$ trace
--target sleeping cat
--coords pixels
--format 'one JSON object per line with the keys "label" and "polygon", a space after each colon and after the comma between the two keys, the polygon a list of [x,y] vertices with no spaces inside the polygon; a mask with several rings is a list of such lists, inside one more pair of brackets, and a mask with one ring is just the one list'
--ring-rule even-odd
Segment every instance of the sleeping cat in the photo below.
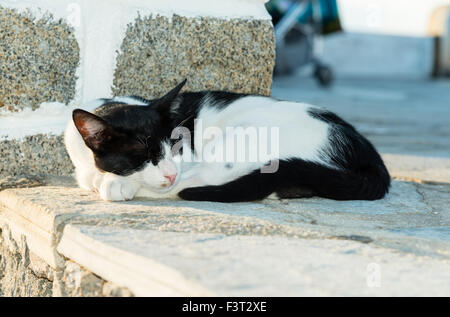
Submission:
{"label": "sleeping cat", "polygon": [[[181,198],[187,200],[226,202],[252,201],[267,198],[299,198],[316,196],[338,200],[373,200],[383,198],[390,187],[390,176],[380,156],[370,142],[360,134],[349,124],[331,112],[302,103],[280,101],[269,97],[222,92],[180,92],[186,82],[184,81],[162,98],[151,100],[135,97],[127,97],[99,100],[100,106],[92,113],[79,109],[73,111],[73,119],[68,124],[65,135],[66,148],[74,165],[77,182],[81,188],[98,191],[102,199],[113,201],[132,200],[135,196],[154,198]],[[261,159],[205,160],[205,151],[220,158],[223,151],[231,151],[226,145],[232,144],[234,150],[252,153],[262,146],[260,140],[269,134],[267,128],[276,129],[275,137],[269,142],[272,150]],[[237,145],[233,141],[240,135],[235,131],[256,131],[256,138],[249,138]],[[216,133],[204,133],[209,129]],[[184,133],[173,133],[178,130]]]}

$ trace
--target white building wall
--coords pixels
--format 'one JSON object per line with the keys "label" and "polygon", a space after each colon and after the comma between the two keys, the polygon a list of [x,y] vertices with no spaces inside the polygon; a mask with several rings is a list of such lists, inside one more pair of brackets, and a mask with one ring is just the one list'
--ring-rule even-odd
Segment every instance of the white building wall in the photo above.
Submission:
{"label": "white building wall", "polygon": [[450,5],[450,0],[338,0],[340,12],[345,29],[349,31],[358,32],[377,33],[414,36],[426,36],[430,17],[434,9],[440,6]]}

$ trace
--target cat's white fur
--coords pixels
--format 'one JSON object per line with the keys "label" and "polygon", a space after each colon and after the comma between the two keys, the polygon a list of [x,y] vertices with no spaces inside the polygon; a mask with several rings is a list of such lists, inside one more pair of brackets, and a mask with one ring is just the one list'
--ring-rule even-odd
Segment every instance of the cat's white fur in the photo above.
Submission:
{"label": "cat's white fur", "polygon": [[[65,135],[66,147],[76,169],[75,173],[78,184],[83,188],[98,191],[102,199],[113,201],[131,200],[135,197],[160,198],[176,198],[178,192],[189,187],[224,184],[263,166],[266,162],[234,162],[231,168],[228,162],[185,162],[179,157],[173,157],[168,145],[164,145],[165,151],[164,159],[156,166],[149,163],[143,170],[125,177],[99,171],[95,165],[92,151],[86,146],[72,120],[68,124]],[[226,138],[214,138],[205,140],[203,133],[208,127],[217,128],[223,131],[230,127],[250,128],[255,127],[277,127],[279,131],[279,138],[275,141],[279,151],[272,159],[300,158],[304,160],[329,165],[320,152],[328,146],[329,126],[323,121],[314,119],[308,114],[308,110],[311,106],[309,104],[280,101],[265,97],[251,96],[241,98],[222,109],[213,106],[208,95],[203,99],[203,105],[197,119],[194,143],[196,158],[203,153],[208,146],[225,146],[227,138],[235,138],[234,134],[224,134]],[[170,185],[164,175],[177,173],[177,178],[174,184]],[[136,99],[127,97],[115,98],[125,103],[136,104]],[[257,148],[258,144],[245,144],[250,148]],[[248,151],[248,148],[242,148],[238,150]]]}

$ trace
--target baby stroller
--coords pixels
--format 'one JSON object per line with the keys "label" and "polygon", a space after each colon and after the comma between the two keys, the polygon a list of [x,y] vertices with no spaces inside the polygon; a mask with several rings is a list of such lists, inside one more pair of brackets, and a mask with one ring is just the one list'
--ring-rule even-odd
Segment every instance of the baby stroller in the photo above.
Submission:
{"label": "baby stroller", "polygon": [[314,66],[314,76],[322,86],[326,86],[330,85],[333,79],[333,73],[331,68],[321,62],[314,54],[314,39],[317,34],[323,35],[342,30],[339,19],[336,0],[271,0],[266,5],[269,12],[272,16],[275,29],[275,34],[277,43],[276,48],[277,52],[275,70],[275,75],[283,75],[291,73],[297,68],[304,65],[311,64]]}

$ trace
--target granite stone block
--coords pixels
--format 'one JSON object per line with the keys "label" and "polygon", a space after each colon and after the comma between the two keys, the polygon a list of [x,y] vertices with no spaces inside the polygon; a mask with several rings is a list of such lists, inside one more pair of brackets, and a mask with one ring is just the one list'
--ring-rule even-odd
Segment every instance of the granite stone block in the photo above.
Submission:
{"label": "granite stone block", "polygon": [[55,20],[50,13],[38,19],[34,17],[29,13],[20,13],[16,10],[2,7],[0,5],[0,109],[6,109],[10,111],[16,111],[28,107],[35,109],[43,102],[55,101],[64,103],[68,103],[75,97],[76,77],[76,71],[79,61],[79,47],[71,27],[62,20]]}
{"label": "granite stone block", "polygon": [[212,18],[191,18],[175,15],[171,19],[160,16],[138,17],[134,24],[130,24],[117,59],[113,90],[113,95],[138,95],[148,98],[159,97],[187,77],[186,91],[221,90],[252,94],[270,95],[275,55],[275,42],[272,24],[270,21],[237,19],[224,20]]}

